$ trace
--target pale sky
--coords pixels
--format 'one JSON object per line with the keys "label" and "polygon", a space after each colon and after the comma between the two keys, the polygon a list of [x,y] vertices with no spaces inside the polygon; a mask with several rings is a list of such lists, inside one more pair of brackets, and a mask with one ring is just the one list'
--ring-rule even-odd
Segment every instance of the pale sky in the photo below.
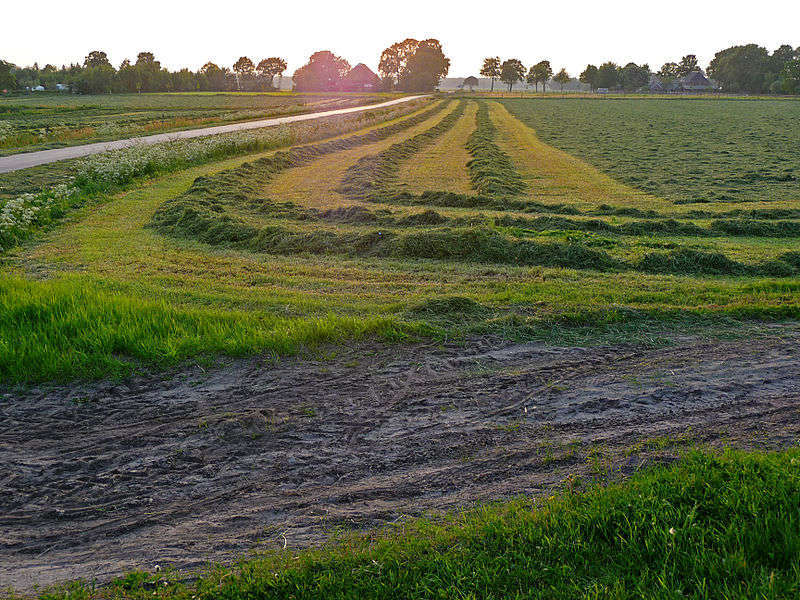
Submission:
{"label": "pale sky", "polygon": [[735,44],[754,42],[773,50],[783,42],[800,47],[800,1],[786,0],[753,3],[734,0],[650,2],[627,0],[599,2],[558,1],[548,2],[495,0],[487,2],[416,0],[392,2],[346,0],[322,2],[312,0],[187,2],[174,0],[123,2],[88,0],[3,1],[2,11],[5,24],[0,42],[0,58],[20,65],[80,62],[90,50],[106,50],[114,66],[146,49],[171,70],[185,66],[195,70],[209,60],[228,67],[242,54],[257,60],[276,55],[288,59],[288,77],[316,50],[329,49],[353,63],[363,62],[375,70],[383,48],[406,37],[439,39],[451,61],[450,77],[477,75],[484,56],[521,59],[526,66],[547,57],[555,70],[565,67],[575,77],[588,62],[649,63],[653,70],[688,53],[696,53],[704,69],[716,51]]}

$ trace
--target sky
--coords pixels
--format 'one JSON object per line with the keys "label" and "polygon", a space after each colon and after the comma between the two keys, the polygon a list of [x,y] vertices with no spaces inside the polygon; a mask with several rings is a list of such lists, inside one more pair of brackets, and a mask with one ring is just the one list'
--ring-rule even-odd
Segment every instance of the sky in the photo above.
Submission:
{"label": "sky", "polygon": [[704,69],[716,51],[733,45],[754,42],[773,50],[783,42],[800,47],[800,3],[796,0],[767,1],[755,4],[736,0],[674,0],[670,2],[614,1],[570,1],[548,2],[495,0],[490,2],[419,0],[392,2],[344,0],[291,2],[226,0],[222,1],[140,0],[128,3],[88,0],[22,2],[11,0],[2,9],[6,24],[0,44],[0,58],[20,65],[81,62],[91,49],[105,50],[114,66],[144,50],[152,51],[164,66],[172,70],[185,67],[195,70],[209,60],[230,67],[243,54],[257,61],[273,55],[287,59],[289,77],[315,50],[332,50],[354,65],[362,61],[375,70],[383,47],[406,38],[438,38],[451,62],[450,77],[477,75],[484,57],[520,58],[526,66],[548,58],[556,71],[564,66],[573,77],[579,74],[587,63],[599,64],[605,61],[647,63],[656,71],[665,61],[678,61],[683,54],[695,53]]}

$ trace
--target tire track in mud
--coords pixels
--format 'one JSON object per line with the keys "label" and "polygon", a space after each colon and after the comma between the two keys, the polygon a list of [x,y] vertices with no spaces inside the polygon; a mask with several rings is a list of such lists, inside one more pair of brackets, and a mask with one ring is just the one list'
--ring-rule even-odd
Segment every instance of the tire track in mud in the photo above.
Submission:
{"label": "tire track in mud", "polygon": [[[208,372],[188,369],[167,380],[143,377],[128,381],[0,393],[0,584],[24,588],[76,577],[108,578],[125,570],[170,564],[190,570],[209,560],[229,560],[253,548],[282,546],[297,547],[323,541],[334,527],[369,528],[409,515],[453,509],[523,493],[533,496],[553,493],[569,476],[619,476],[656,460],[672,460],[684,443],[694,442],[778,448],[796,443],[800,426],[800,327],[774,326],[754,338],[719,341],[682,336],[666,348],[614,347],[554,347],[535,344],[511,346],[487,339],[472,340],[468,346],[354,347],[333,360],[289,359],[270,365],[258,360],[236,361]],[[670,435],[672,442],[652,449],[647,440]],[[599,456],[608,473],[596,473]]]}

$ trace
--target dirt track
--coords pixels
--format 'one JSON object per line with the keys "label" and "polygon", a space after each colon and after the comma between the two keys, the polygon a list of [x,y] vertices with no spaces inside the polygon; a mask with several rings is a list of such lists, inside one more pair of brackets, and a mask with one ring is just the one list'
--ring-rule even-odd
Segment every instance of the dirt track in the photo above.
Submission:
{"label": "dirt track", "polygon": [[559,348],[531,345],[498,347],[485,340],[464,347],[357,347],[327,361],[291,359],[270,366],[255,360],[233,362],[206,374],[197,368],[167,380],[141,378],[131,382],[0,394],[0,585],[21,589],[75,577],[106,579],[127,569],[170,564],[186,569],[234,557],[254,547],[301,546],[323,540],[333,527],[370,527],[410,514],[452,508],[521,493],[539,495],[554,490],[571,474],[591,475],[600,465],[627,474],[655,457],[647,442],[632,454],[631,445],[659,436],[751,446],[780,447],[797,443],[800,424],[800,326],[773,326],[767,336],[719,342],[683,337],[667,348],[641,349],[630,347]]}

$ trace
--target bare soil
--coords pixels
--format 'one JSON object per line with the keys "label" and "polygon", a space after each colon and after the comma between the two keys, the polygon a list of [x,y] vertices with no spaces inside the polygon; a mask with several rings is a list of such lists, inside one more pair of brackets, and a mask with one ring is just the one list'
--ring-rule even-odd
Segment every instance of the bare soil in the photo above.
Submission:
{"label": "bare soil", "polygon": [[727,340],[676,336],[668,347],[555,347],[538,344],[510,345],[482,338],[463,345],[390,347],[360,345],[326,358],[304,357],[269,363],[256,359],[235,361],[206,372],[196,366],[168,378],[142,377],[126,381],[9,391],[0,395],[0,586],[24,590],[73,578],[106,580],[129,569],[151,569],[157,564],[193,570],[211,561],[228,561],[253,549],[306,546],[326,539],[334,529],[375,527],[408,515],[429,514],[520,494],[543,496],[560,489],[570,477],[592,478],[625,475],[655,461],[674,459],[688,443],[778,448],[796,444],[800,428],[800,326],[769,326],[761,335]]}

